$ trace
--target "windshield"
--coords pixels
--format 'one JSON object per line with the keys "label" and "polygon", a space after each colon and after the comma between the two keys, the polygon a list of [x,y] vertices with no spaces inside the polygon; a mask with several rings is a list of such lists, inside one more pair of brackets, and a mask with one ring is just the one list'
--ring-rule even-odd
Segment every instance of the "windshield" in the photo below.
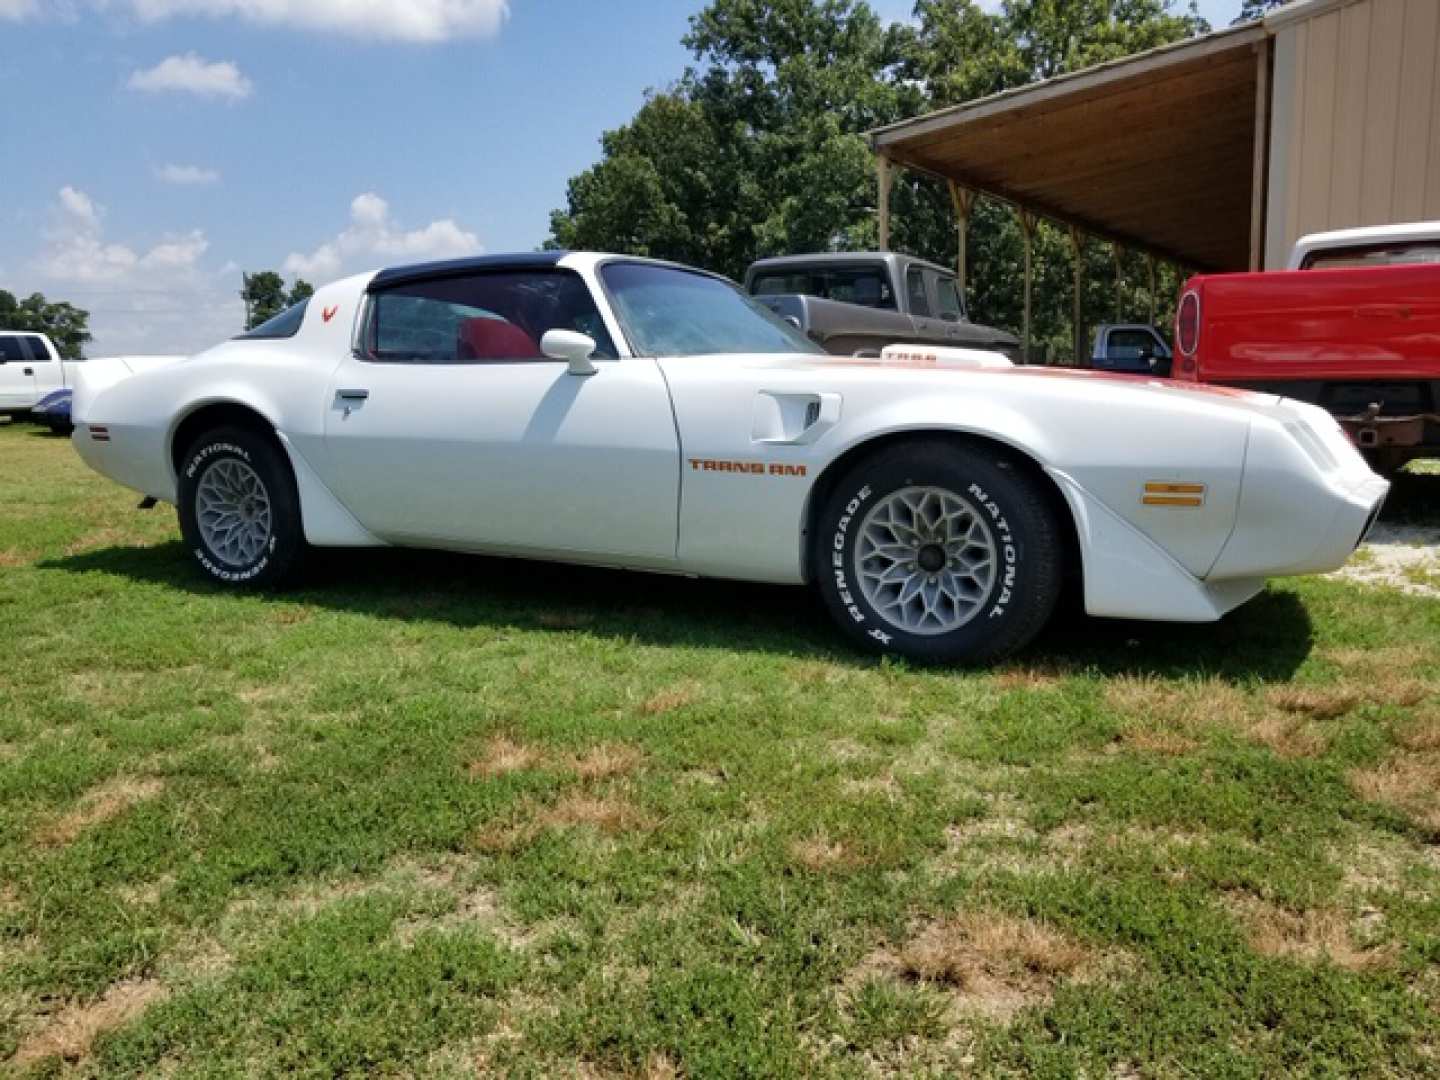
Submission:
{"label": "windshield", "polygon": [[751,300],[737,288],[720,279],[681,269],[637,263],[616,262],[603,266],[600,274],[634,351],[642,356],[687,356],[735,353],[819,353],[824,352],[793,326]]}

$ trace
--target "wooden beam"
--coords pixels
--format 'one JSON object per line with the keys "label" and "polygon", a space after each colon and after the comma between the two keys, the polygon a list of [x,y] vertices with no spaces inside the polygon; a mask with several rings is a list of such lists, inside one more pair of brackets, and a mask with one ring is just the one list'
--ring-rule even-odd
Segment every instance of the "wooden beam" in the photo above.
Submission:
{"label": "wooden beam", "polygon": [[968,276],[968,231],[976,193],[952,180],[947,180],[957,225],[957,264],[958,286],[962,302],[968,310],[968,301],[966,295]]}
{"label": "wooden beam", "polygon": [[1082,308],[1084,235],[1081,230],[1072,225],[1069,230],[1071,244],[1073,269],[1072,326],[1074,342],[1074,351],[1073,364],[1083,365],[1085,357],[1085,339]]}
{"label": "wooden beam", "polygon": [[1148,320],[1151,325],[1155,324],[1157,313],[1156,258],[1148,253],[1146,257],[1148,287],[1149,311]]}
{"label": "wooden beam", "polygon": [[1255,271],[1263,269],[1265,253],[1265,235],[1266,227],[1265,212],[1268,193],[1268,150],[1270,134],[1270,117],[1271,99],[1270,82],[1271,42],[1267,39],[1254,45],[1257,61],[1256,93],[1250,229],[1250,270]]}
{"label": "wooden beam", "polygon": [[888,251],[890,244],[890,200],[892,180],[891,160],[883,154],[876,156],[876,164],[878,184],[878,246],[881,251]]}
{"label": "wooden beam", "polygon": [[1123,248],[1118,244],[1112,242],[1111,248],[1114,267],[1114,322],[1118,323],[1122,322],[1123,300]]}
{"label": "wooden beam", "polygon": [[1029,363],[1031,359],[1033,276],[1033,240],[1038,221],[1036,215],[1024,209],[1018,209],[1019,221],[1024,241],[1024,282],[1022,352],[1025,363]]}

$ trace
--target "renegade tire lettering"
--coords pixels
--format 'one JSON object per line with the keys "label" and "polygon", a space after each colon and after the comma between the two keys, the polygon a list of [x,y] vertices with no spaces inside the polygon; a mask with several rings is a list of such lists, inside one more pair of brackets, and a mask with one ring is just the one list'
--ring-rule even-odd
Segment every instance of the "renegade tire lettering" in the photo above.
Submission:
{"label": "renegade tire lettering", "polygon": [[[866,618],[857,605],[845,575],[843,563],[843,552],[846,542],[848,528],[855,515],[872,494],[872,489],[866,484],[848,504],[837,525],[837,530],[832,542],[832,565],[837,592],[841,601],[851,618],[857,623],[865,622]],[[888,638],[881,644],[889,644]]]}

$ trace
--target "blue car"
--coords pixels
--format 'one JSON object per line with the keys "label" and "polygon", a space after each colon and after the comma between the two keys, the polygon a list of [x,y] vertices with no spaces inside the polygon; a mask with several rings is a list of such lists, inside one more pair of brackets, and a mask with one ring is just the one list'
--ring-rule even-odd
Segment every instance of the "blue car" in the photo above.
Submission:
{"label": "blue car", "polygon": [[31,410],[32,417],[39,423],[47,424],[55,434],[68,435],[73,431],[73,424],[71,419],[72,389],[66,388],[52,392],[40,400]]}

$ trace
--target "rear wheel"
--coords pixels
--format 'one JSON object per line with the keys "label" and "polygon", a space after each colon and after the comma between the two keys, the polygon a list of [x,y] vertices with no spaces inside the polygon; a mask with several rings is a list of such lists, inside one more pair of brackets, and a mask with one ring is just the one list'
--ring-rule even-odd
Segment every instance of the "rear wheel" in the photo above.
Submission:
{"label": "rear wheel", "polygon": [[264,588],[282,585],[298,568],[305,546],[294,476],[280,448],[262,434],[241,428],[221,428],[201,436],[187,451],[180,467],[178,498],[179,523],[185,542],[206,575],[227,585]]}
{"label": "rear wheel", "polygon": [[940,441],[916,441],[880,451],[851,470],[835,488],[821,514],[814,555],[820,591],[832,615],[852,639],[873,651],[933,663],[982,663],[1011,653],[1031,641],[1051,616],[1062,584],[1062,543],[1053,511],[1037,483],[1004,451]]}

